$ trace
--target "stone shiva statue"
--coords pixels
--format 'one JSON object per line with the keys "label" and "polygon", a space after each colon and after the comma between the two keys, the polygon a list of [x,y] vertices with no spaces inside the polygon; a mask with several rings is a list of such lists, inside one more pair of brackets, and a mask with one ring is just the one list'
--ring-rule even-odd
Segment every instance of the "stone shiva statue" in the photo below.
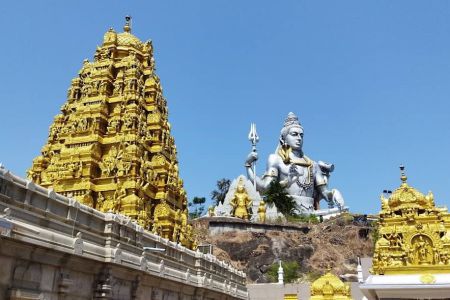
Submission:
{"label": "stone shiva statue", "polygon": [[[255,183],[257,190],[263,192],[267,189],[273,180],[278,180],[280,184],[284,187],[290,196],[293,197],[297,205],[297,213],[302,214],[314,213],[320,215],[326,215],[332,211],[341,211],[344,206],[344,201],[341,193],[337,190],[328,188],[328,179],[331,173],[334,169],[334,165],[325,163],[321,161],[316,162],[307,157],[302,151],[304,131],[297,117],[294,113],[290,112],[285,121],[280,136],[279,144],[275,152],[269,156],[265,174],[261,178],[256,175],[252,166],[258,158],[258,154],[255,148],[249,155],[245,163],[248,179]],[[319,203],[321,199],[325,199],[328,204],[328,209],[319,211],[320,208]]]}

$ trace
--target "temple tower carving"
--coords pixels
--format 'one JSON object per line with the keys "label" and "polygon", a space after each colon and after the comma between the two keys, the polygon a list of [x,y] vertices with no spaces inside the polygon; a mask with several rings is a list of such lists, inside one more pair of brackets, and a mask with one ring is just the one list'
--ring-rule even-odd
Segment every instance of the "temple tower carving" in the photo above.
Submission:
{"label": "temple tower carving", "polygon": [[155,71],[155,61],[153,55],[153,46],[151,41],[143,42],[131,33],[130,18],[127,16],[124,32],[118,33],[111,28],[105,33],[102,45],[96,49],[93,61],[85,60],[78,74],[72,81],[67,94],[67,100],[50,126],[48,140],[28,171],[28,177],[34,182],[63,195],[73,197],[84,204],[104,212],[112,212],[124,214],[135,220],[145,228],[176,242],[182,242],[185,246],[192,247],[193,241],[186,223],[187,215],[187,198],[178,170],[177,151],[168,118],[167,102],[163,95],[160,80]]}
{"label": "temple tower carving", "polygon": [[[372,274],[378,275],[421,274],[448,273],[450,269],[450,215],[445,208],[435,207],[434,197],[432,191],[425,195],[409,185],[402,165],[401,170],[401,185],[392,193],[388,193],[388,197],[381,195],[381,207],[378,239],[376,240],[373,262]],[[434,277],[431,275],[424,280]]]}

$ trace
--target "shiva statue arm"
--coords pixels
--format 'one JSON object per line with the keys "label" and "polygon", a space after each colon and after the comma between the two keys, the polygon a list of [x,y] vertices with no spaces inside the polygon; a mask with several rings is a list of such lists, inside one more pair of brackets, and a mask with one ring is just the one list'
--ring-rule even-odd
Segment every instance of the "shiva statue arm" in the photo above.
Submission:
{"label": "shiva statue arm", "polygon": [[[278,179],[279,175],[279,170],[278,166],[280,158],[275,154],[271,154],[268,159],[266,172],[262,178],[257,176],[253,171],[252,165],[258,158],[257,152],[251,152],[248,156],[245,164],[246,172],[247,170],[247,175],[250,181],[255,181],[257,190],[262,191],[267,190],[270,184],[274,179]],[[287,185],[287,180],[286,183],[280,182],[283,185]],[[256,176],[256,181],[255,179]]]}

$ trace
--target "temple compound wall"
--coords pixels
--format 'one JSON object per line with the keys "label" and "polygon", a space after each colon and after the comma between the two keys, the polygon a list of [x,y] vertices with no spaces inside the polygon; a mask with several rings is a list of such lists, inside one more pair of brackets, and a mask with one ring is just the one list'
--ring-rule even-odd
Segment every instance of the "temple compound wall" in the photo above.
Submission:
{"label": "temple compound wall", "polygon": [[4,168],[0,167],[0,299],[151,299],[155,300],[220,299],[247,299],[247,291],[245,285],[245,274],[235,269],[211,255],[192,250],[146,231],[135,221],[123,215],[101,212],[12,174]]}

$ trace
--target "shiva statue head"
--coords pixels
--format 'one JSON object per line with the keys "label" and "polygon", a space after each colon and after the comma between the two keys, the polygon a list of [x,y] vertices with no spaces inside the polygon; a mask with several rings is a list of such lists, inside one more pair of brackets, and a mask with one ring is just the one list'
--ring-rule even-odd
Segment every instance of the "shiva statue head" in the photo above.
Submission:
{"label": "shiva statue head", "polygon": [[294,152],[295,155],[299,157],[303,157],[302,147],[303,143],[303,135],[304,133],[303,128],[300,123],[297,116],[294,113],[290,112],[285,120],[284,125],[281,131],[279,140],[280,144],[277,149],[277,152],[282,158],[285,163],[288,163],[290,159],[290,153]]}

